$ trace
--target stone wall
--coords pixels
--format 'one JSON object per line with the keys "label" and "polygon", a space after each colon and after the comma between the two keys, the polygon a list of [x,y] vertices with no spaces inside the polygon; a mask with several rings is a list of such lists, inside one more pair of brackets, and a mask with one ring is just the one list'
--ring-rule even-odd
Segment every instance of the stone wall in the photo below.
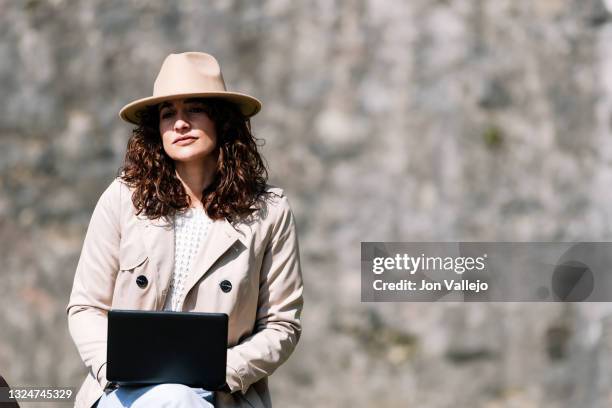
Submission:
{"label": "stone wall", "polygon": [[64,310],[88,221],[96,201],[121,164],[131,127],[118,120],[117,111],[128,101],[149,95],[161,62],[168,53],[194,50],[210,52],[220,60],[228,88],[253,94],[263,101],[263,111],[252,121],[256,136],[266,140],[263,152],[269,164],[272,182],[285,188],[297,218],[306,290],[303,337],[293,357],[270,378],[276,407],[371,407],[607,407],[612,381],[612,327],[607,304],[360,304],[360,241],[603,241],[612,239],[612,22],[607,0],[522,0],[305,1],[275,0],[239,1],[0,0],[0,161],[0,276],[0,372],[15,385],[79,385],[86,372],[68,333]]}

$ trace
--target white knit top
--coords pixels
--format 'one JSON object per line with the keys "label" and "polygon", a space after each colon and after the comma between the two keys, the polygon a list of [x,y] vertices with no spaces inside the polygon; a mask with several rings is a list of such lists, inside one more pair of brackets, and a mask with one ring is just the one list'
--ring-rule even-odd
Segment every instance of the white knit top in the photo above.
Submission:
{"label": "white knit top", "polygon": [[164,306],[164,310],[180,311],[185,297],[185,285],[190,274],[193,261],[208,234],[212,221],[207,215],[203,208],[199,207],[195,208],[190,208],[184,213],[175,215],[175,251],[174,270],[168,294]]}

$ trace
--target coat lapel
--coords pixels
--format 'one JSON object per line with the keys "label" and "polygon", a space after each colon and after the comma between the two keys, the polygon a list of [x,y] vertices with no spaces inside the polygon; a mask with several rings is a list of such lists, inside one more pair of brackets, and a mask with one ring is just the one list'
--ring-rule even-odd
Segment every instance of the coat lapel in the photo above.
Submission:
{"label": "coat lapel", "polygon": [[[163,300],[165,296],[164,290],[168,290],[174,269],[175,245],[175,225],[161,218],[155,220],[147,219],[141,219],[145,231],[142,237],[148,255],[157,272],[157,298]],[[189,292],[194,285],[205,275],[218,259],[238,241],[242,239],[241,235],[225,217],[221,220],[216,220],[212,223],[208,234],[192,262],[192,267],[188,278],[185,284],[185,293]],[[160,310],[164,305],[159,305]]]}
{"label": "coat lapel", "polygon": [[190,273],[185,285],[185,293],[189,293],[191,289],[209,270],[218,259],[235,244],[236,241],[241,239],[241,235],[231,224],[225,217],[221,220],[216,220],[211,224],[209,232],[203,243],[200,247],[193,260]]}

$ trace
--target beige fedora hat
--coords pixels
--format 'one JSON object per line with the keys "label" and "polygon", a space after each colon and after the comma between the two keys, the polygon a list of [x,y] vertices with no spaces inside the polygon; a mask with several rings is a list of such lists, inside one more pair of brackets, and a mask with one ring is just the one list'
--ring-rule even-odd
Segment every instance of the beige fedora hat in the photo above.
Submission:
{"label": "beige fedora hat", "polygon": [[119,112],[120,118],[133,124],[139,124],[138,113],[147,106],[155,105],[165,100],[184,97],[213,97],[223,99],[236,104],[244,115],[248,117],[255,115],[261,108],[261,101],[251,96],[240,93],[227,91],[218,61],[210,54],[199,52],[185,52],[183,53],[171,54],[166,57],[156,78],[154,83],[152,96],[139,99],[125,105]]}

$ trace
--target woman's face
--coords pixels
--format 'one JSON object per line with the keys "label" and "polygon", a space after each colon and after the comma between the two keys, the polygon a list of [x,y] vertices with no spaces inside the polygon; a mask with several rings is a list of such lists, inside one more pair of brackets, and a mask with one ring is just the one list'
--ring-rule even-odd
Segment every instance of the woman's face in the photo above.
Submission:
{"label": "woman's face", "polygon": [[165,101],[159,107],[159,129],[162,139],[164,151],[175,161],[186,162],[202,161],[207,158],[213,158],[217,141],[214,123],[206,113],[203,103],[192,99],[188,98]]}

